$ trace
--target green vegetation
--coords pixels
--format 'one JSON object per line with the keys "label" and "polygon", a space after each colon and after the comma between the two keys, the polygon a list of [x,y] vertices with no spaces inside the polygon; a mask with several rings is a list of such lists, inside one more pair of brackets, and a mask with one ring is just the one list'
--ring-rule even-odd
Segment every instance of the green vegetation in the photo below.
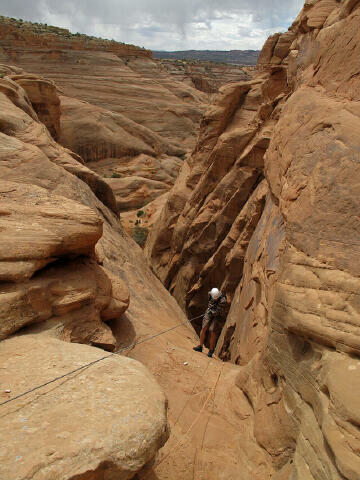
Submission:
{"label": "green vegetation", "polygon": [[137,217],[141,217],[145,215],[145,212],[143,210],[139,210],[137,213]]}
{"label": "green vegetation", "polygon": [[133,232],[133,238],[139,246],[143,247],[145,244],[149,231],[147,227],[142,227],[138,225],[136,225]]}
{"label": "green vegetation", "polygon": [[119,173],[115,172],[113,172],[111,176],[111,178],[121,178],[121,175]]}
{"label": "green vegetation", "polygon": [[86,44],[89,43],[96,42],[97,46],[101,45],[103,47],[122,45],[139,50],[147,50],[143,47],[140,47],[122,42],[102,38],[83,34],[79,32],[73,33],[67,29],[49,25],[45,23],[32,22],[21,19],[12,18],[0,15],[0,24],[5,24],[16,28],[23,32],[28,32],[38,35],[54,35],[64,40],[82,39]]}

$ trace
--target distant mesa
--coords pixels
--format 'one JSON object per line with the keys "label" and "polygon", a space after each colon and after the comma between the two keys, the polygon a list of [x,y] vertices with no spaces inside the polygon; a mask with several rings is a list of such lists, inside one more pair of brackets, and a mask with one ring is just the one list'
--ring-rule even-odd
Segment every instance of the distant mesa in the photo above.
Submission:
{"label": "distant mesa", "polygon": [[152,52],[141,47],[111,40],[100,38],[79,33],[72,33],[67,29],[54,26],[44,23],[32,22],[0,15],[0,36],[2,48],[11,49],[15,59],[16,53],[14,49],[25,46],[38,49],[45,48],[89,51],[102,51],[111,52],[118,56],[141,57],[152,58]]}
{"label": "distant mesa", "polygon": [[256,50],[232,50],[228,51],[208,50],[189,50],[185,51],[153,51],[153,58],[160,59],[175,59],[190,60],[203,61],[218,62],[230,64],[247,65],[253,66],[257,64],[257,60],[260,52]]}

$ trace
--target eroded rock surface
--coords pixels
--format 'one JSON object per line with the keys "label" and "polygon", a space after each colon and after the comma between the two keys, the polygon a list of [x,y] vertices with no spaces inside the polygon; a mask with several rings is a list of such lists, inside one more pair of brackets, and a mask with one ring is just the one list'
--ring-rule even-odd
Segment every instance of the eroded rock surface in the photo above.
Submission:
{"label": "eroded rock surface", "polygon": [[182,306],[193,316],[201,314],[206,303],[207,293],[214,283],[226,290],[230,301],[241,278],[243,260],[248,243],[259,219],[264,206],[267,187],[263,181],[264,173],[264,154],[269,143],[272,129],[278,114],[277,106],[282,97],[281,90],[286,90],[286,72],[278,67],[273,67],[269,75],[259,74],[259,78],[247,83],[231,84],[222,88],[214,103],[209,109],[202,123],[202,129],[198,144],[192,156],[185,164],[174,188],[170,193],[165,207],[149,238],[146,249],[152,268]]}
{"label": "eroded rock surface", "polygon": [[[73,34],[63,29],[0,17],[0,62],[13,65],[9,72],[9,67],[0,67],[25,89],[39,120],[46,125],[54,139],[81,157],[85,164],[93,162],[99,165],[96,171],[104,170],[101,164],[111,159],[118,168],[130,163],[132,175],[142,177],[137,170],[139,156],[146,155],[157,165],[152,175],[133,181],[129,179],[113,182],[117,202],[108,198],[107,205],[120,211],[132,211],[164,194],[173,186],[174,182],[158,184],[158,173],[168,175],[163,160],[169,158],[169,163],[174,162],[173,156],[180,160],[194,147],[200,122],[211,95],[227,79],[216,72],[212,88],[204,88],[200,81],[201,73],[186,68],[185,75],[178,77],[177,72],[167,70],[161,63],[151,58],[151,52],[129,45]],[[111,190],[95,175],[91,176],[82,168],[80,174],[104,199],[106,189]],[[226,67],[229,78],[249,78],[241,69]],[[79,170],[73,163],[71,168]]]}
{"label": "eroded rock surface", "polygon": [[61,134],[60,123],[61,112],[60,111],[60,101],[55,84],[50,81],[35,75],[23,74],[13,75],[9,77],[22,87],[25,91],[39,119],[48,129],[50,133],[55,140],[59,139]]}
{"label": "eroded rock surface", "polygon": [[214,285],[225,290],[232,304],[217,349],[221,357],[240,366],[237,383],[250,403],[254,422],[253,434],[256,441],[271,457],[274,472],[263,478],[301,480],[355,480],[360,474],[360,441],[354,404],[353,387],[358,381],[360,345],[359,273],[360,203],[358,74],[359,63],[355,53],[360,40],[357,27],[360,14],[359,3],[349,1],[315,0],[307,2],[288,33],[275,35],[268,40],[259,58],[258,75],[250,82],[223,88],[203,120],[199,141],[192,156],[186,163],[151,233],[146,250],[152,268],[190,316],[201,313],[206,304],[206,292]]}
{"label": "eroded rock surface", "polygon": [[[251,81],[224,86],[202,122],[200,139],[192,156],[184,161],[174,188],[164,196],[166,202],[145,247],[152,268],[191,318],[204,310],[207,290],[216,282],[233,302],[216,351],[228,364],[191,351],[197,339],[179,306],[145,265],[140,248],[126,236],[116,215],[103,202],[111,206],[100,177],[79,162],[79,157],[56,144],[40,120],[23,88],[7,76],[17,69],[2,67],[7,75],[0,83],[1,177],[4,182],[17,184],[14,191],[31,188],[45,197],[36,208],[39,222],[29,226],[31,237],[40,232],[58,255],[56,262],[47,250],[44,265],[14,252],[18,270],[1,286],[0,305],[11,305],[6,336],[22,327],[15,307],[25,298],[27,309],[35,297],[29,325],[20,335],[4,341],[9,346],[8,359],[19,353],[22,340],[60,342],[52,337],[112,347],[130,346],[137,340],[143,342],[127,353],[147,365],[168,395],[171,438],[156,460],[137,475],[163,479],[224,478],[248,480],[357,480],[360,472],[358,415],[359,351],[359,160],[358,84],[359,4],[353,1],[309,0],[288,33],[271,37],[260,56],[258,76]],[[96,244],[98,232],[83,252],[58,251],[53,239],[46,236],[43,211],[49,198],[60,198],[75,208],[61,217],[66,242],[67,221],[86,240],[88,227],[97,231],[102,220],[102,236]],[[104,477],[103,468],[113,468],[113,464],[95,463],[86,458],[81,480]],[[22,409],[38,407],[14,403],[14,410],[2,421],[8,436],[20,429],[14,418]],[[111,454],[120,470],[111,435],[104,437],[96,461]],[[133,71],[143,72],[154,67],[142,59],[134,59]],[[84,226],[75,213],[92,210],[90,226]],[[160,445],[156,441],[149,457],[139,455],[134,474]],[[12,379],[18,377],[20,364],[12,364]],[[146,170],[144,159],[136,152],[143,174]],[[18,208],[16,215],[23,221],[27,210]],[[44,461],[43,455],[35,464],[38,471]],[[2,468],[14,468],[14,462],[2,464]],[[5,208],[4,225],[11,218]],[[24,293],[7,296],[7,290]],[[70,470],[64,480],[75,477]],[[4,190],[10,201],[13,192]]]}
{"label": "eroded rock surface", "polygon": [[220,87],[228,83],[250,80],[254,67],[245,67],[237,65],[213,62],[184,60],[160,59],[156,61],[163,66],[175,80],[181,81],[190,85],[203,92],[213,94],[217,93]]}
{"label": "eroded rock surface", "polygon": [[199,123],[209,96],[196,88],[192,82],[188,84],[177,80],[158,63],[151,59],[151,52],[131,45],[74,35],[53,27],[39,27],[29,22],[20,23],[1,16],[0,23],[1,39],[0,62],[23,68],[29,73],[40,75],[54,81],[63,95],[86,102],[109,112],[124,116],[128,123],[138,123],[136,130],[140,130],[141,126],[162,138],[162,142],[174,144],[179,148],[191,148],[195,142]]}
{"label": "eroded rock surface", "polygon": [[[55,476],[63,480],[102,480],[107,477],[132,478],[147,461],[147,466],[138,476],[150,475],[162,479],[169,478],[191,480],[195,471],[211,480],[217,480],[223,474],[229,478],[260,479],[271,469],[270,456],[252,441],[252,419],[245,395],[234,385],[238,367],[196,354],[191,350],[197,339],[179,306],[149,269],[139,246],[127,236],[117,215],[103,203],[107,198],[93,179],[102,179],[78,161],[80,157],[57,144],[40,121],[25,91],[6,75],[0,95],[0,174],[2,179],[0,227],[4,235],[1,263],[4,274],[0,292],[1,330],[4,340],[0,343],[1,369],[0,400],[4,401],[107,354],[83,345],[67,345],[64,341],[90,344],[110,350],[128,348],[124,354],[132,356],[146,365],[160,383],[168,398],[171,433],[169,442],[153,463],[153,456],[167,438],[164,396],[144,368],[116,357],[96,364],[72,378],[62,379],[2,406],[4,414],[0,419],[1,436],[8,440],[0,450],[3,457],[0,476],[52,480]],[[145,179],[149,167],[146,156],[137,160]],[[168,182],[173,174],[174,163],[161,181]],[[224,448],[217,448],[220,437]],[[127,166],[119,172],[127,175]],[[175,456],[173,446],[179,443]],[[15,72],[5,67],[6,73]]]}
{"label": "eroded rock surface", "polygon": [[[23,398],[20,409],[19,402],[3,406],[0,421],[1,438],[6,439],[0,450],[0,477],[6,479],[83,479],[116,478],[120,480],[130,480],[142,466],[151,460],[168,437],[165,396],[152,375],[139,362],[116,355],[99,362],[104,355],[103,351],[83,345],[77,345],[32,335],[25,335],[0,342],[1,371],[0,382],[14,395],[67,373],[91,362],[98,362],[91,366],[59,380]],[[0,402],[11,395],[1,393]]]}

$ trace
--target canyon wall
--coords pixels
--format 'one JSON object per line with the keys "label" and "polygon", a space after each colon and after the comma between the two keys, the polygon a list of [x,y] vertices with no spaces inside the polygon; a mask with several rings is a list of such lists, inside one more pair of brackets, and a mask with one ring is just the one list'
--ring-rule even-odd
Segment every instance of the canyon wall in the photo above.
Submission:
{"label": "canyon wall", "polygon": [[358,395],[360,376],[360,284],[359,239],[360,183],[359,58],[358,54],[360,9],[357,1],[309,0],[287,33],[271,36],[260,53],[257,76],[251,81],[222,87],[218,96],[205,115],[197,145],[191,157],[187,160],[147,242],[146,252],[152,269],[191,318],[206,308],[207,290],[216,285],[226,293],[231,307],[217,347],[219,357],[240,365],[236,383],[248,399],[254,418],[254,439],[271,457],[274,470],[272,479],[321,480],[358,479],[360,471],[359,403]]}
{"label": "canyon wall", "polygon": [[[138,129],[145,135],[159,137],[166,144],[175,144],[181,155],[195,143],[199,123],[208,99],[207,95],[197,90],[191,82],[175,81],[158,62],[153,61],[151,52],[134,46],[82,35],[72,34],[66,30],[48,26],[16,21],[0,16],[0,63],[9,64],[23,68],[29,73],[43,76],[55,82],[61,95],[85,102],[82,108],[99,107],[102,111],[102,115],[117,114],[122,116],[122,127],[126,122],[136,138]],[[90,161],[113,157],[121,158],[125,152],[106,139],[102,141],[102,151],[98,151],[87,144],[85,140],[78,146],[65,127],[61,142]],[[74,110],[69,107],[67,100],[62,106],[64,113],[61,120],[67,124],[73,120]],[[83,118],[84,112],[78,112],[75,116],[79,127],[79,120],[85,129],[92,122]],[[99,115],[94,108],[93,116]],[[92,144],[96,143],[96,139],[92,139]]]}
{"label": "canyon wall", "polygon": [[[287,33],[273,35],[264,46],[255,79],[223,86],[202,121],[200,136],[192,155],[181,159],[188,147],[180,150],[177,141],[107,108],[112,101],[112,89],[103,88],[99,105],[70,94],[78,89],[81,70],[73,79],[67,70],[61,90],[53,80],[60,53],[56,50],[50,80],[24,71],[21,64],[0,67],[0,230],[0,318],[0,401],[1,405],[0,430],[7,443],[0,449],[0,478],[81,480],[113,478],[275,480],[358,480],[360,469],[359,405],[358,392],[360,387],[359,334],[359,212],[360,184],[359,161],[359,10],[357,1],[310,0]],[[169,189],[181,164],[180,173],[170,193],[163,193],[158,184],[148,182],[148,193],[158,186],[162,206],[144,250],[157,279],[147,266],[141,250],[127,235],[118,216],[119,202],[109,185],[120,179],[104,177],[116,168],[134,181],[130,159],[144,178],[157,174],[152,182],[167,183]],[[226,362],[212,359],[191,350],[197,339],[185,318],[203,313],[208,289],[216,284],[226,292],[231,307],[215,353]],[[74,151],[58,144],[71,117],[80,129],[84,118],[111,140],[115,125],[126,141]],[[75,49],[60,52],[71,64],[105,54]],[[138,72],[154,68],[146,56],[129,59]],[[126,149],[121,166],[105,153],[108,146]],[[26,54],[20,44],[18,58],[43,68],[30,48]],[[137,360],[111,355],[96,347],[113,352],[122,347],[132,347],[125,353]],[[13,398],[44,383],[43,387],[19,398]],[[105,52],[109,63],[118,62],[111,52]]]}
{"label": "canyon wall", "polygon": [[[122,212],[130,210],[137,210],[167,192],[173,184],[185,155],[195,143],[201,118],[210,95],[197,89],[192,81],[175,80],[160,63],[152,60],[151,52],[138,47],[78,34],[72,34],[65,29],[0,17],[0,77],[8,73],[8,64],[12,66],[13,80],[23,87],[32,103],[40,121],[44,123],[55,140],[81,157],[85,163],[92,163],[91,169],[102,176],[115,193],[117,209]],[[129,230],[133,229],[135,219],[124,223]],[[37,80],[41,76],[43,80],[41,84]],[[121,168],[126,163],[127,169]]]}
{"label": "canyon wall", "polygon": [[197,339],[184,314],[174,299],[148,268],[141,249],[125,232],[118,214],[114,195],[105,180],[83,164],[80,157],[56,142],[51,135],[61,119],[56,87],[51,81],[22,71],[17,67],[3,66],[0,88],[0,434],[4,441],[0,449],[0,478],[26,480],[90,480],[145,478],[189,480],[195,477],[217,480],[222,477],[263,480],[273,471],[269,455],[253,441],[253,418],[245,396],[235,384],[238,367],[196,354],[192,349]]}
{"label": "canyon wall", "polygon": [[[127,213],[122,224],[135,237],[140,232],[145,238],[168,191],[173,185],[186,154],[194,147],[198,133],[200,121],[212,94],[221,85],[229,80],[249,78],[249,74],[239,67],[190,65],[168,68],[168,64],[153,60],[150,51],[131,45],[72,33],[65,29],[0,17],[0,63],[13,66],[13,79],[25,89],[41,122],[45,124],[54,139],[81,157],[114,190],[118,212]],[[0,70],[0,78],[8,71],[4,65]],[[142,218],[136,216],[139,209],[146,215]],[[40,75],[43,79],[42,84],[38,82]]]}
{"label": "canyon wall", "polygon": [[74,34],[67,29],[40,23],[34,23],[18,19],[0,16],[1,33],[2,47],[16,54],[16,47],[24,48],[26,46],[31,46],[30,51],[36,47],[48,49],[52,49],[63,48],[69,50],[98,50],[106,52],[112,52],[119,56],[152,57],[152,52],[143,48],[137,46],[90,36],[78,33]]}
{"label": "canyon wall", "polygon": [[180,60],[160,59],[156,61],[172,76],[174,80],[185,82],[193,86],[197,89],[206,93],[216,94],[220,87],[226,84],[236,82],[250,80],[255,67],[235,65],[220,63],[202,61]]}

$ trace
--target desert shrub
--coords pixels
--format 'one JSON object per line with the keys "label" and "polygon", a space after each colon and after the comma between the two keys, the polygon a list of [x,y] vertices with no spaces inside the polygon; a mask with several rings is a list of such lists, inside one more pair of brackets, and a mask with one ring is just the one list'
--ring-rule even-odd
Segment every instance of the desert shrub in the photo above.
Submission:
{"label": "desert shrub", "polygon": [[119,173],[115,172],[113,172],[111,176],[111,178],[121,178],[121,175]]}
{"label": "desert shrub", "polygon": [[145,215],[145,212],[143,210],[139,210],[137,213],[137,217],[141,217]]}
{"label": "desert shrub", "polygon": [[143,247],[145,244],[148,234],[149,231],[147,227],[142,227],[138,225],[136,225],[133,231],[133,238],[139,246]]}

